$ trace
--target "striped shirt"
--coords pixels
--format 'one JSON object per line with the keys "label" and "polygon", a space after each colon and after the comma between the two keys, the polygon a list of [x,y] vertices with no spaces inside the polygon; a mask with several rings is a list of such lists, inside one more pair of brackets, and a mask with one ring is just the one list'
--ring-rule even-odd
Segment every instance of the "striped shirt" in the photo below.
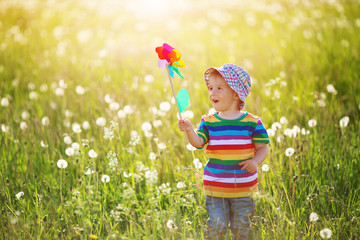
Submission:
{"label": "striped shirt", "polygon": [[207,146],[205,152],[208,158],[208,161],[204,168],[203,180],[205,195],[210,196],[228,198],[233,198],[248,197],[252,193],[257,191],[257,187],[258,177],[257,172],[251,173],[246,170],[241,170],[242,166],[237,165],[241,162],[253,158],[256,151],[253,143],[269,143],[269,138],[266,130],[260,118],[249,113],[245,112],[240,118],[232,120],[222,119],[217,113],[213,114],[204,115],[201,120],[198,130],[196,132],[204,141]]}

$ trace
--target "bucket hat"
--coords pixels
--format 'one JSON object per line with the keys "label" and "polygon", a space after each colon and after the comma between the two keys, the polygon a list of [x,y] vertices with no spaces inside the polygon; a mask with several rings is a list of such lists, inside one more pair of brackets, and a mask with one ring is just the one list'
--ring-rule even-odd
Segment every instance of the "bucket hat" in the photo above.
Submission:
{"label": "bucket hat", "polygon": [[241,110],[244,106],[246,97],[248,96],[251,88],[251,79],[249,74],[241,67],[235,64],[231,64],[228,63],[224,64],[220,67],[216,68],[217,67],[211,67],[206,70],[204,74],[204,78],[207,85],[210,77],[212,75],[213,71],[218,71],[221,75],[232,89],[237,93],[241,101],[240,108]]}

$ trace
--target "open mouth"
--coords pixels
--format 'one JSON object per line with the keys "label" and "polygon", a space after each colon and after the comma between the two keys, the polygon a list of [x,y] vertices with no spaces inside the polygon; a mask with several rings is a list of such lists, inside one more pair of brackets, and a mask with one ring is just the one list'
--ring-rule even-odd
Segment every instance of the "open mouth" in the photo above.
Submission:
{"label": "open mouth", "polygon": [[214,100],[213,98],[213,101],[212,99],[213,103],[218,103],[220,101],[218,100]]}

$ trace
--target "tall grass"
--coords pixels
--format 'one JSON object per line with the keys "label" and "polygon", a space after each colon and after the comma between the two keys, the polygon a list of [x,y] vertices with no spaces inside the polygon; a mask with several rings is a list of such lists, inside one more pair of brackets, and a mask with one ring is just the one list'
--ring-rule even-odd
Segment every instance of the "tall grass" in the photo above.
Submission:
{"label": "tall grass", "polygon": [[[166,73],[157,66],[154,48],[166,41],[180,51],[187,67],[181,70],[185,80],[174,79],[176,91],[184,87],[190,92],[191,104],[187,113],[195,128],[203,114],[211,109],[202,75],[206,68],[232,62],[245,67],[253,78],[253,87],[246,103],[246,110],[260,116],[271,133],[270,153],[264,163],[269,166],[269,171],[259,166],[259,194],[255,196],[257,213],[252,220],[256,239],[319,239],[321,229],[330,228],[333,239],[359,239],[360,222],[359,179],[360,172],[359,149],[360,124],[359,52],[360,4],[356,1],[343,1],[297,2],[281,1],[275,4],[266,1],[221,5],[214,2],[184,2],[186,10],[173,10],[172,15],[137,18],[122,5],[117,10],[114,6],[104,11],[106,4],[34,1],[32,5],[24,2],[0,1],[0,17],[0,105],[1,214],[0,235],[2,239],[55,238],[86,239],[202,239],[207,217],[202,189],[202,170],[192,163],[197,157],[204,167],[207,159],[202,151],[188,148],[184,134],[177,129],[177,115]],[[70,157],[66,151],[75,141],[81,147]],[[62,170],[56,165],[59,159],[67,160],[68,166]],[[320,217],[317,221],[309,221],[312,211]],[[114,130],[111,140],[104,137],[110,130]],[[294,155],[284,154],[289,147],[294,149]],[[317,125],[311,127],[308,122],[315,118]],[[347,115],[350,120],[345,127],[342,122]],[[103,175],[109,176],[110,182],[102,182]],[[96,157],[88,156],[91,149],[97,153]],[[105,126],[99,123],[100,116],[106,120]],[[81,132],[77,132],[75,123],[80,123]],[[65,136],[70,137],[72,143],[66,143]],[[89,130],[83,124],[86,120],[89,124]],[[112,122],[119,124],[117,130]]]}

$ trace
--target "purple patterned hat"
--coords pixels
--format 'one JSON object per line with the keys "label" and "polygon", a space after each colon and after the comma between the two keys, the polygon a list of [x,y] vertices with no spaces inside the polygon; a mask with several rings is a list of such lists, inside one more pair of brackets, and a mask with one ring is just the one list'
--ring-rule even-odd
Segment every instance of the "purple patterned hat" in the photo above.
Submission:
{"label": "purple patterned hat", "polygon": [[213,72],[214,71],[218,71],[232,89],[237,93],[239,97],[242,102],[240,106],[240,110],[241,109],[243,108],[245,103],[245,99],[249,94],[251,87],[251,79],[249,74],[242,68],[241,67],[234,64],[230,64],[226,63],[228,64],[224,64],[220,67],[219,68],[211,67],[205,71],[204,76],[207,86],[210,77]]}

